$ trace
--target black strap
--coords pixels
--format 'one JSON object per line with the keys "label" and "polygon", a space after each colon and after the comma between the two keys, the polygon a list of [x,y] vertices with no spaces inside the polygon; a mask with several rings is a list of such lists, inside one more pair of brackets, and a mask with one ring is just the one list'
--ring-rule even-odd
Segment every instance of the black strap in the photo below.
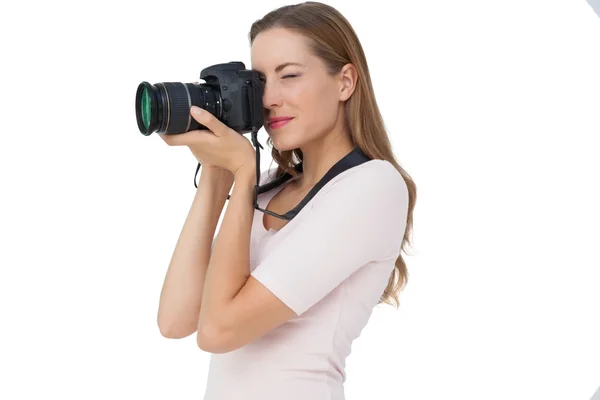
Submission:
{"label": "black strap", "polygon": [[[371,160],[359,147],[357,147],[336,163],[310,191],[298,205],[283,215],[278,214],[261,208],[255,202],[255,208],[260,211],[281,219],[292,220],[304,207],[328,182],[341,173],[355,166],[357,166]],[[292,175],[286,172],[277,179],[259,188],[259,193],[263,193],[280,185],[292,178]],[[300,172],[302,171],[302,163],[298,163],[295,168]]]}

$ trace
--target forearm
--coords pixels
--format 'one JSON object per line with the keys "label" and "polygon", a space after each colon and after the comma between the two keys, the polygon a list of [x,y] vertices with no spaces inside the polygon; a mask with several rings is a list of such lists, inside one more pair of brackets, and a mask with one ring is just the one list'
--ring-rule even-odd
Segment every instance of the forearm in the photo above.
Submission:
{"label": "forearm", "polygon": [[233,175],[229,171],[207,170],[202,169],[197,190],[172,256],[162,288],[158,313],[158,324],[162,334],[168,337],[185,337],[194,332],[197,328],[204,287],[205,278],[211,253],[211,248],[216,228],[226,200],[233,184]]}
{"label": "forearm", "polygon": [[199,321],[199,334],[208,337],[216,333],[220,326],[220,318],[230,302],[244,285],[250,275],[250,240],[254,210],[253,204],[254,196],[254,186],[256,182],[256,174],[255,169],[241,171],[235,177],[235,181],[228,207],[212,252],[208,268]]}

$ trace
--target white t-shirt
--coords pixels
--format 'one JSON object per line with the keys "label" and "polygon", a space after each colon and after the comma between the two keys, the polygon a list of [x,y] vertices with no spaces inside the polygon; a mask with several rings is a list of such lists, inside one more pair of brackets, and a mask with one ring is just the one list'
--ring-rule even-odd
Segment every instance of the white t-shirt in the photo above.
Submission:
{"label": "white t-shirt", "polygon": [[[371,160],[340,173],[327,183],[304,207],[299,213],[280,230],[266,230],[263,224],[263,212],[255,210],[250,243],[250,273],[298,315],[252,343],[229,353],[211,354],[207,384],[204,400],[344,400],[345,363],[353,341],[360,336],[383,292],[393,271],[405,230],[408,205],[407,187],[402,177],[392,164],[384,160]],[[259,206],[266,210],[269,200],[292,180],[258,196]],[[260,184],[275,180],[275,167],[261,174]]]}

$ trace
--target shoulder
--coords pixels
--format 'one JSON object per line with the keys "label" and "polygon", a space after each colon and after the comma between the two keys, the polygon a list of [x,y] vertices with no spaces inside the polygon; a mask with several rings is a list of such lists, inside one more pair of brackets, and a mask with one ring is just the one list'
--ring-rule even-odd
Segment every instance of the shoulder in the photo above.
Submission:
{"label": "shoulder", "polygon": [[406,183],[400,173],[391,162],[386,160],[374,159],[349,169],[341,173],[332,179],[327,185],[323,187],[323,195],[329,193],[338,192],[353,196],[358,196],[368,201],[382,200],[381,196],[393,197],[394,201],[403,200],[408,198],[408,191]]}
{"label": "shoulder", "polygon": [[390,254],[396,254],[398,245],[404,234],[409,201],[407,186],[402,176],[392,163],[385,160],[371,160],[362,164],[348,169],[335,177],[317,193],[311,206],[311,216],[321,221],[312,223],[320,228],[311,230],[330,237],[336,237],[345,242],[352,243],[358,249],[367,249],[375,257],[386,257]]}

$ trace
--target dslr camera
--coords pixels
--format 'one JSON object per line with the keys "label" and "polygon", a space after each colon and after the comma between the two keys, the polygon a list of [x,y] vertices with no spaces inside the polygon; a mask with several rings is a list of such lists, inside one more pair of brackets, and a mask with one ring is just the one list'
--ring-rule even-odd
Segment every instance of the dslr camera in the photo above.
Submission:
{"label": "dslr camera", "polygon": [[139,84],[136,95],[135,105],[138,128],[143,135],[148,136],[155,132],[162,134],[179,134],[194,130],[207,128],[196,121],[189,113],[192,105],[205,109],[230,128],[242,134],[249,132],[257,133],[263,124],[263,113],[262,98],[264,86],[256,71],[246,69],[243,62],[233,61],[226,63],[213,65],[201,70],[200,77],[205,83],[162,82],[151,84],[145,81]]}

